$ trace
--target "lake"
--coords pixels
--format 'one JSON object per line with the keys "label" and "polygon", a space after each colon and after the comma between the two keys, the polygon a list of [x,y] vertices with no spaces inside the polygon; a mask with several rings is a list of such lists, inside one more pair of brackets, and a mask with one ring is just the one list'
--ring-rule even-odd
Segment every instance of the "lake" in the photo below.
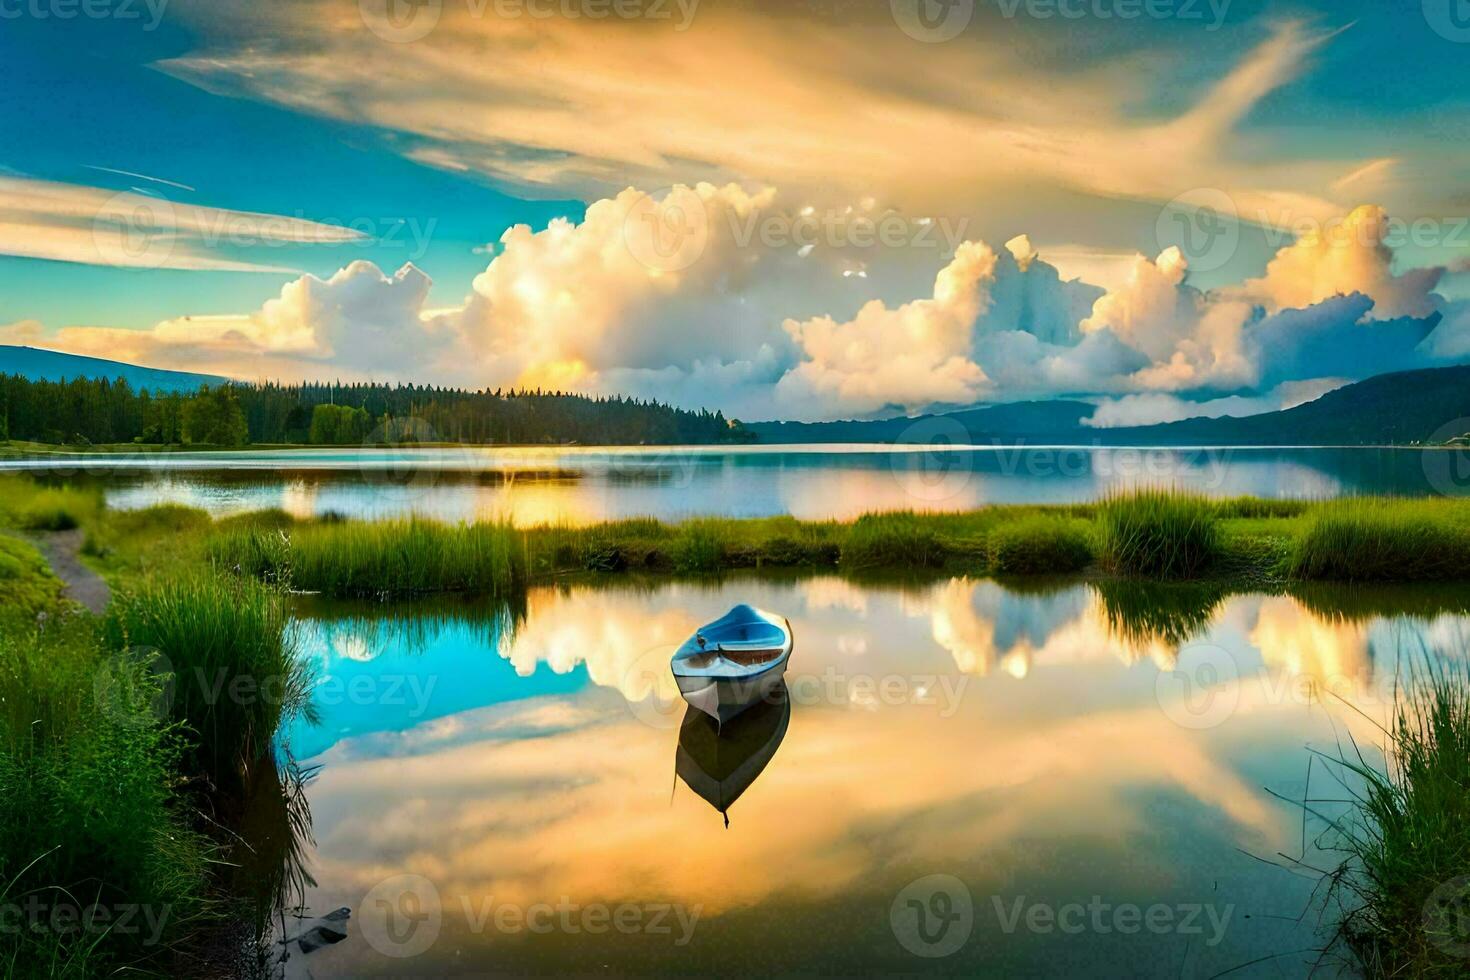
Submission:
{"label": "lake", "polygon": [[1335,448],[1167,448],[896,446],[843,445],[726,447],[343,449],[190,453],[81,454],[0,461],[0,470],[25,470],[46,478],[98,482],[112,507],[135,508],[168,501],[204,508],[218,516],[274,506],[299,517],[331,513],[361,517],[419,514],[449,520],[507,517],[523,525],[553,522],[580,524],[633,516],[673,519],[697,515],[758,516],[789,514],[805,519],[852,518],[866,511],[904,509],[961,510],[993,503],[1062,503],[1092,500],[1109,491],[1139,485],[1172,484],[1222,496],[1319,497],[1366,493],[1417,494],[1470,494],[1470,470],[1464,453],[1439,450]]}
{"label": "lake", "polygon": [[[1252,963],[1233,977],[1307,977],[1320,943],[1311,876],[1285,868],[1281,852],[1324,867],[1300,808],[1279,798],[1342,797],[1319,759],[1309,772],[1309,748],[1332,752],[1350,734],[1371,754],[1401,670],[1422,657],[1462,657],[1469,625],[1463,596],[1431,590],[1319,589],[1293,596],[1219,595],[1202,588],[1033,583],[1013,587],[967,578],[862,585],[834,575],[693,582],[627,579],[536,588],[516,607],[464,600],[383,605],[298,601],[302,648],[318,669],[319,724],[294,723],[280,738],[302,764],[321,767],[306,789],[314,843],[305,847],[311,912],[351,907],[352,935],[309,956],[313,976],[862,973],[1203,978]],[[789,615],[796,638],[785,698],[735,720],[717,747],[677,697],[667,666],[672,649],[696,628],[742,600]]]}

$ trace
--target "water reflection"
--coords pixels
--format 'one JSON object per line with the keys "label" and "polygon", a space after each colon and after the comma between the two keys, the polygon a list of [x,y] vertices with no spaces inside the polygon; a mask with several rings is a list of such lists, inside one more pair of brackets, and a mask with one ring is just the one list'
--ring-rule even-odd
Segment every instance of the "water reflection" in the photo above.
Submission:
{"label": "water reflection", "polygon": [[791,715],[789,692],[783,682],[771,695],[720,726],[710,716],[690,706],[681,725],[675,760],[675,773],[684,783],[723,816],[726,828],[730,825],[728,810],[754,782],[774,756],[786,734]]}
{"label": "water reflection", "polygon": [[1120,488],[1165,482],[1218,495],[1326,497],[1352,493],[1428,494],[1460,491],[1432,475],[1441,458],[1410,449],[983,447],[816,445],[742,447],[513,448],[457,447],[430,450],[328,449],[276,452],[95,454],[0,460],[0,469],[27,469],[45,478],[100,481],[111,507],[130,508],[161,502],[187,503],[221,515],[277,506],[299,517],[327,513],[379,517],[412,512],[447,520],[504,517],[523,525],[546,523],[581,524],[624,517],[753,516],[788,514],[810,519],[851,518],[868,511],[902,509],[959,510],[995,503],[1062,503],[1088,501]]}
{"label": "water reflection", "polygon": [[[521,613],[471,604],[420,609],[429,626],[372,631],[361,608],[302,607],[325,675],[416,678],[423,705],[334,705],[323,710],[326,735],[292,734],[293,747],[323,769],[310,790],[316,833],[309,902],[317,910],[360,905],[375,885],[408,873],[431,881],[443,910],[438,941],[408,962],[356,940],[314,953],[315,975],[592,972],[611,962],[637,973],[721,972],[737,961],[764,972],[917,972],[929,965],[900,945],[889,926],[889,906],[912,881],[938,872],[956,877],[974,898],[974,934],[940,972],[1052,975],[1063,972],[1203,977],[1317,942],[1311,918],[1300,919],[1313,885],[1247,857],[1299,850],[1302,815],[1266,790],[1291,794],[1305,779],[1307,746],[1331,747],[1348,734],[1373,745],[1405,638],[1464,650],[1464,599],[1422,592],[1388,599],[1363,592],[1185,597],[1150,602],[1095,586],[1050,584],[1018,591],[986,579],[876,585],[825,577],[534,589]],[[797,636],[783,710],[759,716],[730,752],[690,725],[677,694],[660,686],[674,644],[740,600],[789,615]],[[1024,903],[1087,903],[1094,895],[1115,903],[1211,904],[1235,913],[1214,946],[1182,934],[1044,934],[1006,927],[1000,910]],[[666,903],[702,911],[691,942],[681,947],[651,937],[500,929],[476,911],[493,903]],[[1179,712],[1201,698],[1194,667],[1207,654],[1232,665],[1202,693],[1229,692],[1228,711],[1203,727]],[[1310,955],[1272,962],[1271,975],[1306,976]],[[698,833],[738,800],[737,819],[714,837]],[[1339,693],[1368,717],[1324,695]],[[679,778],[671,802],[669,759]]]}

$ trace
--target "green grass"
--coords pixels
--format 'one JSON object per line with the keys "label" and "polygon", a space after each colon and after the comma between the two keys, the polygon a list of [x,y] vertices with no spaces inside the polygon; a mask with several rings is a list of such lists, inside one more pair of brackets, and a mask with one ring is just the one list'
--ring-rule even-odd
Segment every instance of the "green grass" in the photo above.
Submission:
{"label": "green grass", "polygon": [[41,484],[24,476],[0,475],[0,521],[15,528],[34,531],[58,531],[76,528],[97,515],[102,509],[101,492],[64,485],[55,487]]}
{"label": "green grass", "polygon": [[894,568],[941,568],[954,552],[955,545],[944,537],[934,522],[925,516],[909,512],[864,515],[847,528],[840,542],[840,566],[846,569],[855,570]]}
{"label": "green grass", "polygon": [[115,588],[128,588],[155,577],[176,574],[202,565],[204,555],[203,540],[216,523],[202,510],[175,504],[161,504],[138,510],[106,510],[86,524],[82,552],[91,565]]}
{"label": "green grass", "polygon": [[289,585],[294,589],[347,597],[384,597],[446,592],[469,592],[506,596],[524,585],[526,560],[524,537],[504,522],[448,525],[416,519],[369,523],[352,521],[300,524],[289,529],[243,525],[220,532],[210,540],[208,553],[217,565]]}
{"label": "green grass", "polygon": [[161,936],[62,926],[0,930],[0,973],[9,976],[97,976],[131,966],[158,964],[210,909],[205,889],[214,848],[196,832],[174,789],[185,743],[176,727],[140,721],[130,708],[153,701],[159,680],[135,662],[111,662],[88,618],[77,616],[49,623],[46,630],[0,632],[0,904],[37,902],[43,909],[138,904],[169,913]]}
{"label": "green grass", "polygon": [[1347,854],[1346,861],[1328,879],[1347,910],[1338,932],[1371,977],[1462,977],[1466,975],[1465,945],[1470,943],[1470,805],[1470,673],[1463,664],[1450,668],[1431,662],[1402,694],[1387,734],[1386,765],[1370,764],[1359,751],[1345,752],[1327,759],[1354,801],[1346,815],[1330,821],[1328,845]]}
{"label": "green grass", "polygon": [[1094,544],[1090,525],[1083,520],[1051,517],[1037,514],[1020,517],[999,527],[989,535],[990,568],[997,574],[1054,574],[1080,571],[1094,560]]}
{"label": "green grass", "polygon": [[1220,557],[1221,536],[1217,505],[1205,497],[1177,490],[1148,489],[1108,496],[1100,505],[1098,515],[1102,537],[1101,556],[1105,567],[1117,574],[1168,580],[1199,577]]}
{"label": "green grass", "polygon": [[1294,578],[1348,581],[1443,581],[1470,577],[1470,524],[1463,506],[1454,501],[1374,498],[1352,498],[1324,503],[1311,513],[1290,554],[1290,573]]}
{"label": "green grass", "polygon": [[55,610],[60,602],[62,583],[55,577],[41,553],[32,545],[26,541],[0,534],[0,620],[20,619],[33,621],[38,614]]}
{"label": "green grass", "polygon": [[297,652],[295,635],[281,591],[245,578],[198,571],[190,575],[156,581],[114,597],[102,630],[118,664],[138,662],[157,675],[171,678],[158,711],[181,724],[194,741],[185,770],[205,776],[216,790],[234,794],[254,766],[274,763],[272,739],[281,721],[299,712],[308,712],[312,676]]}
{"label": "green grass", "polygon": [[[1327,517],[1348,506],[1342,502],[1260,501],[1245,498],[1215,502],[1188,492],[1150,490],[1109,497],[1097,505],[992,507],[966,513],[871,513],[848,523],[777,518],[702,518],[674,524],[640,517],[582,527],[544,526],[522,529],[494,523],[454,526],[425,521],[294,520],[275,511],[217,521],[204,550],[217,566],[301,589],[340,596],[381,598],[443,592],[469,592],[508,596],[527,583],[570,574],[648,572],[698,575],[737,569],[836,568],[849,573],[905,572],[965,574],[1078,574],[1096,566],[1115,576],[1161,581],[1207,578],[1273,588],[1290,578],[1359,578],[1363,561],[1344,568],[1298,565],[1294,557]],[[1456,545],[1470,524],[1470,501],[1375,501],[1386,513],[1407,515],[1427,530],[1412,553],[1383,560],[1385,578],[1402,567],[1405,580],[1470,578],[1470,551]]]}

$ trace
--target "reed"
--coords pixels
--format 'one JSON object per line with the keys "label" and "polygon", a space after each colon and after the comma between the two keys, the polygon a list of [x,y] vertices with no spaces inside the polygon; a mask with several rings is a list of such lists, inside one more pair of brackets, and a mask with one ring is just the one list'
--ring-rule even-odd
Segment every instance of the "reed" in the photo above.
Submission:
{"label": "reed", "polygon": [[854,570],[882,568],[936,568],[944,565],[952,552],[928,517],[909,512],[862,515],[847,529],[840,542],[840,563],[842,567]]}
{"label": "reed", "polygon": [[369,523],[353,521],[301,524],[288,531],[279,528],[244,525],[219,534],[210,541],[209,553],[218,566],[288,584],[295,589],[346,597],[388,597],[443,592],[468,592],[506,596],[522,587],[526,578],[525,537],[505,522],[446,525],[418,519]]}
{"label": "reed", "polygon": [[186,771],[206,776],[214,787],[229,794],[237,791],[250,767],[273,761],[272,740],[282,721],[299,713],[310,715],[311,672],[297,652],[295,631],[280,590],[245,578],[198,572],[153,582],[115,597],[103,625],[103,635],[119,663],[137,659],[168,681],[159,711],[185,728],[193,742],[185,762]]}
{"label": "reed", "polygon": [[1327,759],[1354,801],[1345,815],[1329,820],[1330,845],[1347,854],[1343,864],[1329,875],[1331,888],[1347,910],[1339,925],[1339,934],[1370,977],[1464,977],[1470,921],[1470,669],[1426,657],[1426,665],[1399,697],[1394,717],[1385,732],[1388,742],[1384,765],[1370,764],[1359,751],[1343,752]]}
{"label": "reed", "polygon": [[1088,524],[1081,520],[1035,515],[1029,515],[1001,525],[989,537],[990,568],[997,574],[1053,574],[1077,572],[1094,560],[1093,538]]}
{"label": "reed", "polygon": [[1220,554],[1221,540],[1216,505],[1205,497],[1184,491],[1161,489],[1146,489],[1107,496],[1099,507],[1098,516],[1102,538],[1101,556],[1105,567],[1117,574],[1164,579],[1197,578]]}
{"label": "reed", "polygon": [[[211,908],[206,885],[216,849],[196,832],[176,793],[177,767],[186,747],[178,729],[135,712],[158,697],[160,679],[136,661],[113,662],[98,642],[93,624],[84,617],[63,617],[41,630],[0,632],[0,905],[24,907],[34,901],[47,917],[39,930],[12,925],[0,931],[0,973],[9,976],[99,976],[156,966]],[[46,928],[51,908],[116,907],[121,902],[169,912],[161,933]]]}
{"label": "reed", "polygon": [[1448,501],[1381,498],[1354,498],[1325,503],[1313,512],[1290,552],[1290,573],[1294,578],[1348,581],[1440,581],[1470,578],[1470,522],[1466,522],[1464,508]]}

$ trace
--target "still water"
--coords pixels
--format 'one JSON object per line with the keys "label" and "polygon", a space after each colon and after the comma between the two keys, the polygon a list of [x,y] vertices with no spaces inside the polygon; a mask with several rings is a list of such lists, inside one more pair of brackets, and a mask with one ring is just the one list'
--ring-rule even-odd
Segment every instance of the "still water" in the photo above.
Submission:
{"label": "still water", "polygon": [[[515,609],[483,602],[379,607],[303,600],[297,610],[304,648],[318,669],[319,724],[295,723],[281,738],[300,762],[321,767],[307,789],[315,843],[306,849],[311,913],[351,907],[350,938],[309,956],[313,976],[866,973],[1204,978],[1251,963],[1232,977],[1307,977],[1320,942],[1311,876],[1278,867],[1281,852],[1323,867],[1294,799],[1342,795],[1317,762],[1308,787],[1308,747],[1330,752],[1350,733],[1371,753],[1400,668],[1419,657],[1462,657],[1470,630],[1464,597],[1406,590],[1222,596],[1203,591],[1075,584],[1014,587],[964,578],[904,584],[859,584],[837,577],[576,585],[536,589]],[[785,699],[738,718],[718,749],[678,698],[666,665],[677,643],[740,600],[788,615],[796,636]]]}
{"label": "still water", "polygon": [[1320,497],[1362,493],[1470,494],[1470,465],[1464,453],[1439,450],[1299,448],[1108,449],[1091,447],[810,446],[504,449],[463,447],[417,450],[304,450],[276,452],[93,454],[0,460],[0,470],[23,469],[56,479],[99,481],[112,507],[135,508],[168,501],[200,507],[219,515],[275,506],[300,517],[332,513],[368,518],[415,513],[450,520],[508,517],[523,525],[551,522],[584,523],[634,516],[674,519],[693,515],[762,516],[787,513],[805,519],[852,518],[866,511],[902,509],[965,510],[990,503],[1057,503],[1093,500],[1109,490],[1139,485],[1173,484],[1220,495]]}

